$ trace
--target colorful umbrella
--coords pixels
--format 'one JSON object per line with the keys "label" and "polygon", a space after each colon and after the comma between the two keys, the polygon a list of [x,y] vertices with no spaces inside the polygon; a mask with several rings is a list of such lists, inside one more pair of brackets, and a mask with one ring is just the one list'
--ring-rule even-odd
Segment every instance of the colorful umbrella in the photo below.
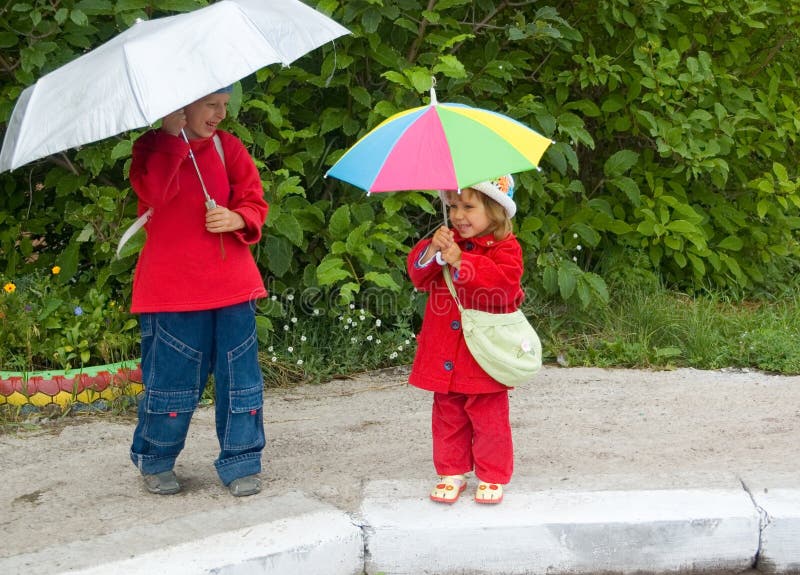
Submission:
{"label": "colorful umbrella", "polygon": [[332,176],[369,192],[381,192],[411,190],[460,190],[473,184],[506,174],[534,169],[551,141],[518,121],[498,113],[461,104],[437,102],[435,91],[431,87],[431,100],[429,105],[411,109],[391,116],[354,144],[327,172],[325,176]]}

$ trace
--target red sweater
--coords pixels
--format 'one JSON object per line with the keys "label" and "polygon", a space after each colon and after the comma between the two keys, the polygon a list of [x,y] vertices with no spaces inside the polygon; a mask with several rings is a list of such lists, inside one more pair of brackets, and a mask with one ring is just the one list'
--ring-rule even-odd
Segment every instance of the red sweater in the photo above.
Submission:
{"label": "red sweater", "polygon": [[[409,380],[412,385],[426,390],[445,393],[450,392],[469,394],[488,393],[510,389],[490,377],[475,361],[466,345],[460,323],[460,312],[445,282],[441,266],[434,262],[420,268],[420,256],[430,243],[430,238],[419,242],[408,255],[407,264],[410,278],[416,289],[429,292],[421,331],[417,338],[417,350]],[[515,311],[525,296],[519,283],[523,272],[522,250],[515,236],[511,234],[498,242],[491,234],[476,238],[462,239],[456,231],[455,239],[462,251],[462,261],[460,270],[450,269],[454,276],[454,286],[463,306],[495,313],[507,313]]]}
{"label": "red sweater", "polygon": [[[152,206],[154,212],[146,226],[147,238],[137,263],[133,284],[132,312],[176,312],[215,309],[266,296],[264,284],[249,247],[259,241],[268,210],[257,168],[242,142],[233,135],[218,130],[224,153],[224,165],[212,138],[190,141],[209,195],[219,204],[237,212],[245,221],[245,228],[234,232],[214,234],[205,230],[205,200],[199,178],[188,155],[189,145],[183,139],[158,130],[151,130],[140,137],[134,145],[130,173],[132,186],[139,199],[139,215]],[[225,258],[220,245],[220,235],[224,244]]]}

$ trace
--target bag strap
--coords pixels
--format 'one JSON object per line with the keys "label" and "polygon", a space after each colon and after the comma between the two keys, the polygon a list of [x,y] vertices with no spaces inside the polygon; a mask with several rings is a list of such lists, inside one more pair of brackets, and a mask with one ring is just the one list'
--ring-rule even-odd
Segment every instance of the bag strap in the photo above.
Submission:
{"label": "bag strap", "polygon": [[456,293],[452,278],[451,276],[450,267],[448,264],[443,264],[442,269],[443,275],[450,292],[456,303],[459,311],[463,313],[464,309]]}
{"label": "bag strap", "polygon": [[[148,222],[153,213],[153,208],[149,207],[136,221],[127,228],[120,238],[116,251],[116,257],[119,258],[123,247],[131,238],[138,231]],[[218,154],[219,155],[227,174],[227,168],[224,151],[222,145],[219,135],[216,132],[213,136],[213,141]]]}

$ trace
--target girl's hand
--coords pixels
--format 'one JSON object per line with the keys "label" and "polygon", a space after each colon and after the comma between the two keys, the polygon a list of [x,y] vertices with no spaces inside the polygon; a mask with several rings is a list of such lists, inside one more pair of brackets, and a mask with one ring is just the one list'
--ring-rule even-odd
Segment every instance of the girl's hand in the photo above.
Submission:
{"label": "girl's hand", "polygon": [[186,117],[182,108],[169,114],[162,119],[162,124],[161,129],[170,134],[175,136],[179,136],[181,131],[186,125]]}
{"label": "girl's hand", "polygon": [[454,235],[452,231],[445,226],[442,226],[437,229],[432,238],[431,245],[429,249],[433,252],[443,252],[452,245],[454,245]]}
{"label": "girl's hand", "polygon": [[234,211],[232,211],[225,207],[219,206],[206,212],[206,218],[205,225],[208,232],[215,233],[220,233],[236,231],[245,227],[245,223],[241,215]]}
{"label": "girl's hand", "polygon": [[461,263],[461,256],[462,252],[457,243],[453,242],[447,249],[441,250],[441,254],[446,263],[459,270]]}

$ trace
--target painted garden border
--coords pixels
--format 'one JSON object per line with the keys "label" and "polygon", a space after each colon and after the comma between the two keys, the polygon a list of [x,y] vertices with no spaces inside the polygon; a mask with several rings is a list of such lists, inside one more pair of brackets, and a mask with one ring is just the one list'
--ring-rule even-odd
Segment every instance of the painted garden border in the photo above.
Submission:
{"label": "painted garden border", "polygon": [[94,404],[112,400],[122,395],[134,397],[143,390],[141,367],[139,358],[110,364],[63,371],[42,371],[18,372],[0,371],[0,405],[6,404],[18,406],[32,405],[38,408],[51,404],[57,404],[63,409],[75,404]]}

